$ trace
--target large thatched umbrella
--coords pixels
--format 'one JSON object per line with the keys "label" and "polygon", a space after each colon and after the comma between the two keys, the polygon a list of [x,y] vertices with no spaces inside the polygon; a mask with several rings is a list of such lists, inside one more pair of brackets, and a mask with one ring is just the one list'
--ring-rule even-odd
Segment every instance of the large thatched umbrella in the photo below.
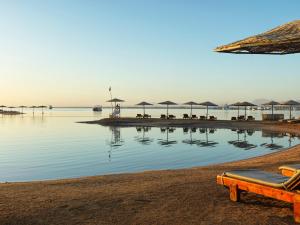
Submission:
{"label": "large thatched umbrella", "polygon": [[177,105],[177,103],[170,101],[166,101],[158,103],[158,104],[162,105],[166,105],[167,107],[167,117],[168,119],[168,115],[169,105]]}
{"label": "large thatched umbrella", "polygon": [[10,112],[12,112],[12,109],[17,108],[13,106],[8,106],[10,107],[6,107],[10,109]]}
{"label": "large thatched umbrella", "polygon": [[281,104],[282,105],[284,105],[289,106],[290,114],[290,120],[292,117],[292,110],[293,106],[299,106],[300,104],[299,102],[292,100],[288,100],[290,101],[287,101]]}
{"label": "large thatched umbrella", "polygon": [[276,105],[280,105],[280,103],[275,101],[272,101],[262,104],[266,106],[271,106],[272,112],[272,118],[274,121],[274,106]]}
{"label": "large thatched umbrella", "polygon": [[184,105],[190,105],[190,117],[192,117],[193,104],[194,105],[200,105],[198,103],[192,101],[184,103]]}
{"label": "large thatched umbrella", "polygon": [[251,107],[256,106],[255,104],[248,102],[244,101],[246,102],[242,102],[241,105],[242,106],[246,107],[245,108],[245,117],[246,119],[247,111],[247,107]]}
{"label": "large thatched umbrella", "polygon": [[4,105],[0,105],[1,110],[3,111],[6,106]]}
{"label": "large thatched umbrella", "polygon": [[297,21],[290,22],[258,35],[252,36],[242,40],[234,42],[230,44],[224,45],[216,48],[215,51],[220,52],[226,53],[247,54],[283,54],[300,53],[300,20],[295,20]]}
{"label": "large thatched umbrella", "polygon": [[139,103],[136,105],[143,106],[143,115],[145,115],[145,106],[149,106],[154,104],[152,104],[144,101]]}
{"label": "large thatched umbrella", "polygon": [[232,106],[238,107],[238,116],[239,118],[239,114],[241,103],[242,102],[236,102],[236,103],[229,105]]}
{"label": "large thatched umbrella", "polygon": [[28,108],[32,108],[33,112],[33,116],[34,114],[35,108],[37,108],[37,106],[32,106]]}
{"label": "large thatched umbrella", "polygon": [[245,102],[247,101],[243,102],[238,102],[234,104],[231,105],[233,106],[237,106],[238,108],[238,117],[239,115],[239,107],[244,107],[245,111],[245,117],[246,119],[247,111],[247,107],[252,106],[256,106],[256,105],[249,102]]}
{"label": "large thatched umbrella", "polygon": [[208,118],[208,108],[210,107],[214,107],[219,106],[211,102],[207,101],[205,102],[200,103],[200,105],[205,106],[206,106],[206,118]]}
{"label": "large thatched umbrella", "polygon": [[21,108],[21,112],[23,115],[23,109],[27,107],[22,105],[18,107]]}
{"label": "large thatched umbrella", "polygon": [[47,108],[47,106],[42,105],[37,107],[42,109],[42,116],[44,113],[44,108]]}
{"label": "large thatched umbrella", "polygon": [[[123,102],[125,101],[117,98],[114,98],[109,100],[106,102],[114,103],[116,109],[116,104],[119,103]],[[112,110],[113,112],[113,109]],[[119,110],[119,112],[120,112],[120,111]]]}

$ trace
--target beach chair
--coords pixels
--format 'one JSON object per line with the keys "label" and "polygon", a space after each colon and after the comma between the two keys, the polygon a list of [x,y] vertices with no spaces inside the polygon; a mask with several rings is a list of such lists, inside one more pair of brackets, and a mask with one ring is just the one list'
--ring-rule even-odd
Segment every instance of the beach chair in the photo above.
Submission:
{"label": "beach chair", "polygon": [[200,116],[199,119],[202,120],[206,120],[206,116]]}
{"label": "beach chair", "polygon": [[165,114],[161,114],[160,119],[166,119],[166,115]]}
{"label": "beach chair", "polygon": [[256,119],[252,116],[248,116],[247,119],[249,121],[254,121]]}
{"label": "beach chair", "polygon": [[237,119],[237,117],[231,117],[232,122],[233,121],[236,121]]}
{"label": "beach chair", "polygon": [[244,121],[245,120],[245,116],[243,115],[241,116],[239,116],[238,119],[240,121]]}
{"label": "beach chair", "polygon": [[280,170],[282,175],[287,176],[289,177],[294,175],[297,171],[300,171],[300,164],[294,164],[290,165],[284,165],[279,167],[279,171]]}
{"label": "beach chair", "polygon": [[300,193],[296,191],[300,186],[300,171],[295,172],[291,177],[285,176],[279,174],[266,172],[259,170],[236,170],[232,171],[229,171],[217,176],[217,183],[224,186],[229,188],[230,198],[233,201],[238,202],[240,199],[240,195],[241,191],[249,192],[290,203],[294,204],[294,220],[299,223],[300,221]]}
{"label": "beach chair", "polygon": [[137,113],[136,118],[142,118],[144,117],[140,114],[138,114]]}
{"label": "beach chair", "polygon": [[188,114],[183,114],[183,119],[189,119],[189,118]]}
{"label": "beach chair", "polygon": [[199,118],[195,115],[192,115],[191,119],[197,119]]}
{"label": "beach chair", "polygon": [[171,114],[168,116],[168,119],[175,119],[177,117]]}
{"label": "beach chair", "polygon": [[146,119],[151,118],[151,115],[147,114],[144,114],[143,117],[144,118]]}

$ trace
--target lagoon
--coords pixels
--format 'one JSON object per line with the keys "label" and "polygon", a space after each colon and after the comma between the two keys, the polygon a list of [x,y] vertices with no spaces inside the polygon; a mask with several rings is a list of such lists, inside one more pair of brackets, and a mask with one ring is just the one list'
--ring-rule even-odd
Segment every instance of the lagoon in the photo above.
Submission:
{"label": "lagoon", "polygon": [[[137,172],[148,170],[173,169],[207,165],[244,159],[262,155],[281,150],[300,143],[299,138],[291,134],[248,130],[209,129],[163,128],[133,127],[129,128],[105,127],[98,125],[76,123],[75,122],[100,119],[107,116],[109,109],[104,109],[103,113],[95,113],[86,108],[70,109],[61,108],[46,111],[43,117],[39,111],[33,116],[30,110],[24,115],[0,117],[0,132],[1,136],[0,149],[0,182],[7,182],[58,179],[118,173]],[[211,112],[220,117],[230,117],[233,112],[224,112],[220,109]],[[124,116],[131,116],[137,113],[139,109],[123,109]],[[162,109],[152,109],[151,113],[155,115],[163,111]],[[179,115],[186,110],[176,109],[173,113]],[[251,115],[258,116],[260,112],[254,111]]]}

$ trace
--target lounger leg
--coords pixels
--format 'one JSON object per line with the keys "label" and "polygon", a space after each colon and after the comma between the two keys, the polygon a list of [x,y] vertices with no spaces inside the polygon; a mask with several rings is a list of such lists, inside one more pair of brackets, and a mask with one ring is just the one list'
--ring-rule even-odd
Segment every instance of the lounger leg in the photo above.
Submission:
{"label": "lounger leg", "polygon": [[294,218],[295,222],[300,223],[300,194],[299,196],[298,194],[294,196]]}
{"label": "lounger leg", "polygon": [[229,186],[230,192],[230,197],[231,201],[238,202],[240,199],[240,191],[238,190],[238,186],[237,184],[233,184]]}

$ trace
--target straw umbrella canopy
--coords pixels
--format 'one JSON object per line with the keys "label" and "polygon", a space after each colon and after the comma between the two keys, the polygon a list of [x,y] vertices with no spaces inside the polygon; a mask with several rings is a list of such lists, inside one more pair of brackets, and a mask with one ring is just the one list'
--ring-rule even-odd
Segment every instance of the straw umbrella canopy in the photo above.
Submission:
{"label": "straw umbrella canopy", "polygon": [[152,104],[144,101],[137,104],[139,106],[143,106],[143,115],[145,115],[145,106],[149,106],[154,104]]}
{"label": "straw umbrella canopy", "polygon": [[32,108],[33,112],[34,115],[34,113],[35,108],[37,108],[37,106],[36,106],[32,106],[28,108]]}
{"label": "straw umbrella canopy", "polygon": [[205,102],[200,103],[200,105],[205,106],[206,106],[207,112],[206,113],[206,117],[208,117],[208,108],[210,107],[214,107],[219,106],[211,102],[207,101]]}
{"label": "straw umbrella canopy", "polygon": [[168,115],[169,105],[177,105],[177,103],[170,101],[166,101],[158,103],[158,104],[162,105],[166,105],[167,107],[167,117],[168,119]]}
{"label": "straw umbrella canopy", "polygon": [[[114,103],[116,109],[116,104],[119,103],[124,102],[124,100],[116,98],[114,98],[109,100],[106,102]],[[112,108],[112,110],[113,110],[113,109]]]}
{"label": "straw umbrella canopy", "polygon": [[184,105],[190,105],[190,117],[192,117],[193,104],[194,105],[200,105],[198,103],[191,101],[184,103]]}
{"label": "straw umbrella canopy", "polygon": [[290,114],[290,120],[292,117],[292,107],[295,106],[299,106],[300,104],[299,102],[292,100],[288,100],[290,101],[287,101],[281,104],[282,105],[284,105],[289,106]]}
{"label": "straw umbrella canopy", "polygon": [[3,111],[3,109],[7,106],[3,105],[0,105],[1,110]]}
{"label": "straw umbrella canopy", "polygon": [[11,112],[13,110],[11,109],[17,108],[13,106],[9,106],[8,108],[9,108]]}
{"label": "straw umbrella canopy", "polygon": [[274,121],[274,106],[276,105],[280,105],[280,103],[275,101],[272,101],[262,104],[266,106],[271,106],[272,112],[272,118]]}
{"label": "straw umbrella canopy", "polygon": [[246,107],[245,108],[245,117],[246,119],[247,111],[247,107],[251,106],[249,107],[256,106],[255,104],[245,101],[246,102],[242,102],[241,105],[242,106]]}
{"label": "straw umbrella canopy", "polygon": [[231,105],[233,106],[237,106],[238,108],[238,117],[239,115],[239,107],[244,107],[245,109],[245,117],[246,119],[247,111],[247,107],[252,106],[256,106],[256,105],[246,101],[244,102],[238,102],[234,104]]}
{"label": "straw umbrella canopy", "polygon": [[27,107],[22,105],[18,107],[21,108],[21,112],[23,113],[23,109]]}
{"label": "straw umbrella canopy", "polygon": [[42,109],[42,114],[44,114],[44,113],[43,109],[48,107],[43,105],[37,107]]}
{"label": "straw umbrella canopy", "polygon": [[285,54],[300,53],[300,20],[296,20],[285,24],[260,34],[253,36],[247,38],[236,42],[218,47],[214,50],[217,52],[227,53],[244,54]]}

